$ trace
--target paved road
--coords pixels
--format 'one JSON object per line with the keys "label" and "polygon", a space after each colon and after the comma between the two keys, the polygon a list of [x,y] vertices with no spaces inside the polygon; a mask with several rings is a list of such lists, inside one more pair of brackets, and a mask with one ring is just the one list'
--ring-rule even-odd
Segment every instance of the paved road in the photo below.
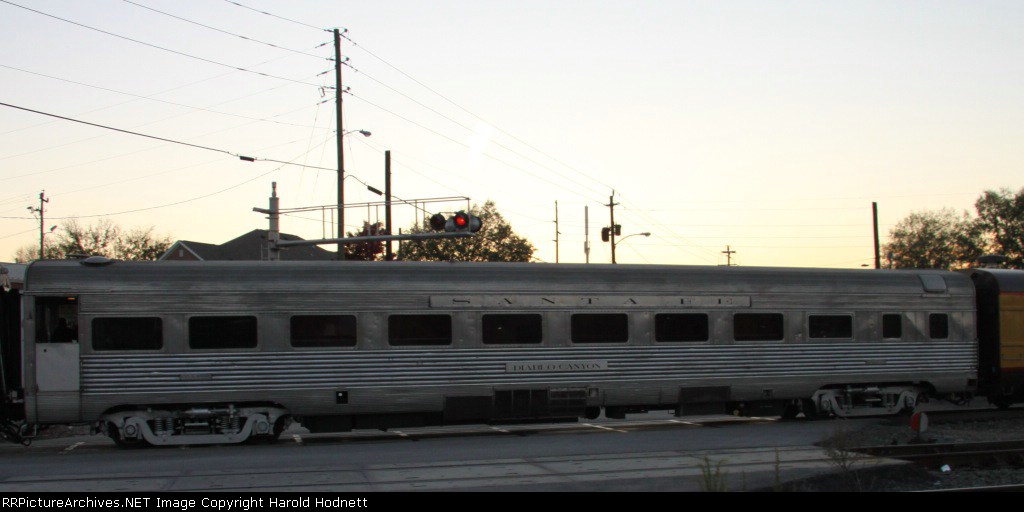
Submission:
{"label": "paved road", "polygon": [[565,425],[415,429],[366,433],[311,435],[298,428],[285,433],[278,444],[187,447],[119,450],[107,439],[97,436],[80,436],[41,440],[28,447],[0,445],[0,492],[61,491],[115,492],[194,491],[268,492],[272,491],[333,492],[446,490],[557,491],[700,491],[703,469],[719,469],[729,490],[764,488],[785,481],[834,470],[832,462],[814,443],[836,433],[838,428],[851,429],[876,420],[791,422],[737,420],[729,417],[674,419],[669,416],[649,416],[641,420],[597,422]]}

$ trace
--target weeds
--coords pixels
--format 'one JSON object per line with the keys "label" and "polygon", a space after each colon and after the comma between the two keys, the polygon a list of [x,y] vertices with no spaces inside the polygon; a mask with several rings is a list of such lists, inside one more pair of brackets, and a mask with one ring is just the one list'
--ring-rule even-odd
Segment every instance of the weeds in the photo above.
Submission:
{"label": "weeds", "polygon": [[821,444],[829,461],[838,469],[840,475],[850,488],[849,490],[858,491],[862,488],[858,473],[853,467],[866,458],[864,454],[854,451],[858,444],[856,436],[850,429],[838,423],[832,436]]}
{"label": "weeds", "polygon": [[727,473],[722,471],[721,466],[726,461],[720,460],[714,463],[705,455],[703,463],[700,467],[701,473],[700,487],[703,492],[727,492]]}

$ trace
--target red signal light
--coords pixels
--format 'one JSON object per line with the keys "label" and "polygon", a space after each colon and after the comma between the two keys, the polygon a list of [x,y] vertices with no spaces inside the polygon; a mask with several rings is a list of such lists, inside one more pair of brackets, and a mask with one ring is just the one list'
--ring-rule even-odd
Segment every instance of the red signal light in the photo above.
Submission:
{"label": "red signal light", "polygon": [[446,221],[445,230],[449,232],[466,232],[475,233],[481,229],[482,225],[482,221],[477,217],[465,212],[461,211],[455,214]]}

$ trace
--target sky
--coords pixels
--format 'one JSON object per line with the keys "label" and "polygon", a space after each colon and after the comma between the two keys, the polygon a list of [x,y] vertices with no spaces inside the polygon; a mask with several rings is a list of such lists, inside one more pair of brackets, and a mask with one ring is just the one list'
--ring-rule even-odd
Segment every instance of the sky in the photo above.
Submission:
{"label": "sky", "polygon": [[[337,204],[333,27],[343,29],[343,119],[347,232],[384,218],[384,209],[364,204],[382,200],[364,185],[384,189],[384,151],[390,151],[395,200],[462,198],[425,203],[426,213],[448,213],[492,199],[516,232],[535,245],[537,262],[585,262],[584,242],[589,234],[591,263],[610,263],[611,249],[599,234],[610,222],[609,200],[623,236],[616,250],[618,263],[856,268],[873,264],[872,203],[877,203],[883,245],[893,226],[912,212],[945,208],[970,212],[984,190],[1024,188],[1024,3],[1017,1],[648,1],[346,0],[0,0],[0,169],[0,260],[12,261],[16,249],[39,243],[38,196],[45,190],[45,229],[73,218],[86,225],[107,219],[125,228],[150,228],[174,240],[222,243],[268,223],[253,207],[265,208],[274,182],[283,209]],[[332,237],[331,213],[318,210],[282,216],[281,230],[309,239]],[[425,217],[424,210],[401,204],[394,207],[394,227],[406,229]]]}

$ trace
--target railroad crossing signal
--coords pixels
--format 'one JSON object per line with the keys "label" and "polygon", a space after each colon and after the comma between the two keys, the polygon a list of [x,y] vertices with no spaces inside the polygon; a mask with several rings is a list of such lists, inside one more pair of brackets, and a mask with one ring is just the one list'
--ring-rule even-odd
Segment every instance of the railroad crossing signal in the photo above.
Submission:
{"label": "railroad crossing signal", "polygon": [[445,229],[446,219],[442,214],[438,213],[433,215],[430,219],[429,223],[431,228],[435,231],[441,231]]}
{"label": "railroad crossing signal", "polygon": [[465,232],[476,233],[482,228],[482,222],[479,218],[462,211],[460,211],[448,219],[445,225],[445,231],[452,232]]}
{"label": "railroad crossing signal", "polygon": [[482,227],[482,220],[478,217],[472,215],[463,211],[459,211],[447,219],[441,214],[436,214],[431,217],[429,222],[432,229],[436,231],[440,231],[466,233],[477,233]]}

